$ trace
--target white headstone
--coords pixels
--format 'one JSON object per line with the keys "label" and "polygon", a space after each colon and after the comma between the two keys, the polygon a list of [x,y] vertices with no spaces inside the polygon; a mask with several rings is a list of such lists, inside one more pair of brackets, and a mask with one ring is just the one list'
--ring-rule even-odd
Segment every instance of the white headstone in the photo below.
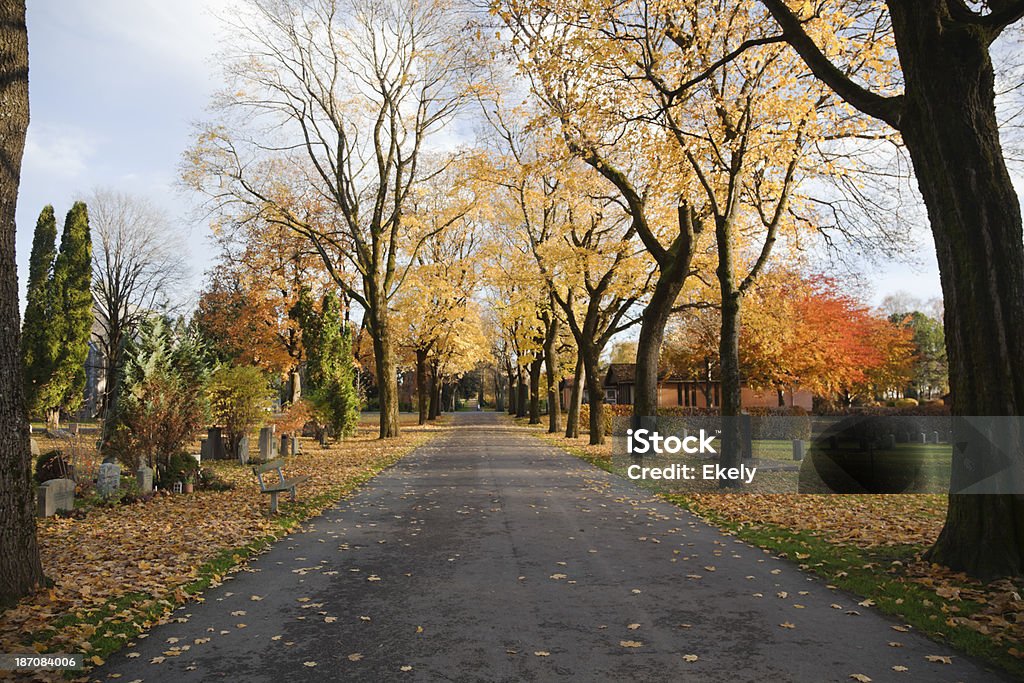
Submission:
{"label": "white headstone", "polygon": [[139,491],[144,494],[152,492],[153,488],[153,469],[145,465],[143,465],[138,468],[136,475],[136,480]]}

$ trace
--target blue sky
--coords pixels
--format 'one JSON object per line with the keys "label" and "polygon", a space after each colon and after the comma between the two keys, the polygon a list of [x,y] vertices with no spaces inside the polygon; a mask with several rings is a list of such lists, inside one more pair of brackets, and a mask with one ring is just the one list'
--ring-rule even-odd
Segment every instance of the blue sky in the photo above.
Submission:
{"label": "blue sky", "polygon": [[[182,250],[188,250],[192,271],[190,291],[180,293],[181,299],[193,299],[213,256],[207,226],[194,218],[191,195],[175,186],[181,155],[190,142],[191,123],[205,117],[207,104],[219,81],[219,68],[214,57],[219,48],[219,24],[211,12],[226,7],[225,0],[62,0],[29,2],[30,82],[31,118],[19,196],[17,244],[20,282],[24,286],[34,224],[41,207],[50,202],[62,216],[74,200],[101,186],[148,197],[168,212],[181,235]],[[940,295],[934,254],[926,236],[917,267],[891,263],[864,275],[874,283],[869,299],[877,304],[888,293],[902,290],[924,300]]]}

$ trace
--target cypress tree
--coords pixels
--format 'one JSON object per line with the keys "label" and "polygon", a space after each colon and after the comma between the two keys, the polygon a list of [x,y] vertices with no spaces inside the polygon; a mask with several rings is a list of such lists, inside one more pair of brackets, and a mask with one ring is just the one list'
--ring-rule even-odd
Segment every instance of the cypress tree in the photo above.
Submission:
{"label": "cypress tree", "polygon": [[66,217],[59,250],[54,265],[52,283],[54,296],[55,312],[50,321],[53,330],[57,335],[57,348],[53,372],[49,384],[41,393],[40,407],[48,412],[50,421],[56,424],[61,408],[72,412],[82,404],[86,379],[85,366],[93,321],[91,288],[92,254],[87,206],[82,202],[76,202]]}
{"label": "cypress tree", "polygon": [[56,338],[53,327],[54,309],[52,280],[54,260],[56,255],[56,222],[53,206],[47,205],[40,214],[35,229],[30,259],[25,312],[22,328],[21,351],[24,376],[26,406],[30,413],[37,413],[40,390],[51,380],[56,354]]}

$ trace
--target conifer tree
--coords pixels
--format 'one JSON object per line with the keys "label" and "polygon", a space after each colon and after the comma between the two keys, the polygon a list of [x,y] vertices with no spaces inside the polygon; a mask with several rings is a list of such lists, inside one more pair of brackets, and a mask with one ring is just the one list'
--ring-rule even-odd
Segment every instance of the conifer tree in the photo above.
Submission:
{"label": "conifer tree", "polygon": [[54,314],[49,321],[50,333],[56,336],[56,352],[52,375],[47,385],[40,393],[39,408],[47,413],[48,421],[55,426],[59,419],[60,410],[72,411],[78,408],[83,400],[86,376],[85,369],[93,320],[91,286],[91,265],[92,255],[87,206],[82,202],[76,202],[66,217],[59,250],[54,265],[51,285],[53,292]]}
{"label": "conifer tree", "polygon": [[52,325],[54,314],[53,290],[52,283],[54,260],[56,256],[56,222],[53,206],[48,204],[41,212],[36,225],[30,259],[25,312],[22,328],[21,350],[25,385],[25,400],[29,413],[37,413],[39,393],[49,381],[52,375],[56,353],[56,339]]}

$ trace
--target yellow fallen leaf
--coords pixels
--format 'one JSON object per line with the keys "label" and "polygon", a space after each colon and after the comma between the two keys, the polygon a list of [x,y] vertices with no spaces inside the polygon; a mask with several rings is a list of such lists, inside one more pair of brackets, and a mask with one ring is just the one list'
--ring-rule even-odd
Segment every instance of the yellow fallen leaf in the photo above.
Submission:
{"label": "yellow fallen leaf", "polygon": [[694,654],[685,654],[687,655],[683,655],[683,657],[684,661],[689,662],[693,662],[698,660],[699,659],[698,655]]}
{"label": "yellow fallen leaf", "polygon": [[860,683],[871,683],[872,679],[864,674],[858,673],[853,673],[848,677]]}
{"label": "yellow fallen leaf", "polygon": [[640,628],[640,624],[638,623],[632,623],[634,624],[630,624],[626,627],[630,630],[636,630]]}
{"label": "yellow fallen leaf", "polygon": [[555,573],[550,576],[551,579],[555,580],[559,580],[567,578],[567,575],[562,573]]}
{"label": "yellow fallen leaf", "polygon": [[891,667],[893,671],[900,672],[905,672],[909,670],[908,667],[900,665],[895,665]]}
{"label": "yellow fallen leaf", "polygon": [[930,662],[937,663],[948,664],[946,665],[952,664],[952,658],[949,656],[926,655],[925,659]]}
{"label": "yellow fallen leaf", "polygon": [[97,655],[93,655],[89,660],[89,661],[96,666],[101,666],[104,664],[104,660]]}
{"label": "yellow fallen leaf", "polygon": [[795,625],[789,622],[784,622],[778,625],[780,626],[780,627],[788,629],[795,629]]}
{"label": "yellow fallen leaf", "polygon": [[535,650],[534,655],[538,657],[547,657],[551,654],[550,653],[546,651],[536,651]]}
{"label": "yellow fallen leaf", "polygon": [[406,672],[414,670],[413,669],[413,667],[409,665],[404,665],[400,667],[400,671]]}
{"label": "yellow fallen leaf", "polygon": [[358,653],[353,653],[349,655],[348,654],[348,659],[351,661],[355,662],[360,660],[364,657],[363,656],[362,654],[357,652]]}
{"label": "yellow fallen leaf", "polygon": [[328,616],[324,618],[324,622],[327,623],[334,623],[337,621],[337,617],[329,616]]}
{"label": "yellow fallen leaf", "polygon": [[642,647],[643,643],[639,641],[625,640],[621,640],[619,644],[621,647],[628,648],[637,648]]}
{"label": "yellow fallen leaf", "polygon": [[313,661],[305,661],[303,664],[304,666],[312,668],[317,666],[317,662]]}

